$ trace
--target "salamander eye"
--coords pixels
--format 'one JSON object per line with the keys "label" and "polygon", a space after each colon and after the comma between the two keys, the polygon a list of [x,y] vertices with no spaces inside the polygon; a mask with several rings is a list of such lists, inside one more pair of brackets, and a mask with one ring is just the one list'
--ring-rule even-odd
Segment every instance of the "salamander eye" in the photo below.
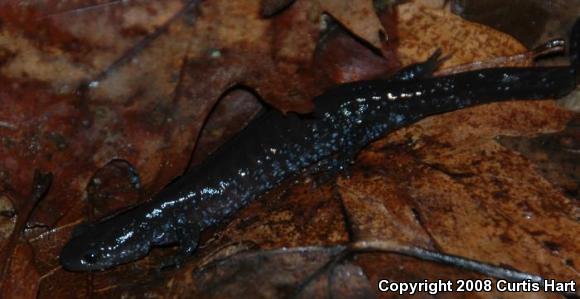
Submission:
{"label": "salamander eye", "polygon": [[93,264],[97,262],[97,254],[93,251],[91,251],[82,256],[82,260],[84,263],[89,264]]}

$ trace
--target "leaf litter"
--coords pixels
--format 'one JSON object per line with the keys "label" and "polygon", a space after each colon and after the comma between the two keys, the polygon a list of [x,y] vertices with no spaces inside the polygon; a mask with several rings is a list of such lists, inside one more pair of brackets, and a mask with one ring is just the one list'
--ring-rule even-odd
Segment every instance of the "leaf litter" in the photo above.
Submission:
{"label": "leaf litter", "polygon": [[[346,1],[283,1],[268,14],[260,1],[114,1],[48,2],[41,4],[0,3],[0,153],[0,191],[5,198],[10,190],[27,190],[36,168],[55,174],[50,190],[32,213],[21,242],[8,252],[10,233],[1,242],[3,254],[12,252],[11,280],[5,280],[2,292],[7,296],[22,284],[39,286],[28,290],[28,297],[128,296],[149,295],[187,297],[198,295],[226,296],[259,290],[264,297],[287,297],[345,244],[370,241],[421,248],[561,280],[577,278],[577,205],[558,179],[539,171],[537,162],[499,143],[496,136],[511,136],[526,140],[539,134],[561,132],[575,114],[550,102],[500,103],[434,116],[387,136],[364,150],[348,173],[327,181],[306,174],[290,180],[241,211],[232,221],[206,233],[200,249],[183,268],[158,271],[158,266],[175,252],[172,248],[156,249],[147,259],[102,273],[85,274],[69,273],[59,268],[56,258],[73,227],[84,219],[94,219],[147,199],[192,163],[199,162],[261,109],[260,99],[282,111],[309,112],[312,108],[311,97],[337,82],[385,76],[400,66],[423,60],[438,47],[450,55],[441,72],[478,61],[488,65],[528,65],[532,58],[523,46],[507,35],[464,20],[444,9],[440,1],[419,1],[382,9],[376,18],[371,1],[354,2]],[[355,298],[373,296],[377,279],[391,277],[402,280],[482,277],[474,272],[393,254],[356,253],[300,288],[307,296]],[[247,98],[229,112],[233,123],[218,119],[229,108],[219,108],[225,98]],[[18,218],[23,197],[11,197]],[[248,287],[250,277],[267,283]],[[301,265],[289,272],[284,265]],[[474,294],[476,298],[495,294]]]}

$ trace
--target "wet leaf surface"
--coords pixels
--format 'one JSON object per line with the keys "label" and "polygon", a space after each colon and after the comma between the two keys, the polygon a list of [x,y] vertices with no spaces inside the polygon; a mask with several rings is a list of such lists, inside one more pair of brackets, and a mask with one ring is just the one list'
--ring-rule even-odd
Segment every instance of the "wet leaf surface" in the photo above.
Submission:
{"label": "wet leaf surface", "polygon": [[520,153],[533,162],[535,166],[549,182],[563,190],[568,197],[579,200],[580,196],[579,191],[580,173],[578,161],[580,161],[580,143],[580,120],[577,116],[568,123],[566,129],[563,131],[551,134],[546,134],[533,138],[529,138],[510,136],[501,136],[498,141],[504,146]]}
{"label": "wet leaf surface", "polygon": [[[559,1],[561,0],[549,1],[534,0],[528,1],[512,1],[511,5],[502,5],[501,1],[493,0],[478,1],[464,0],[454,1],[453,8],[454,12],[469,20],[488,25],[498,30],[514,36],[527,47],[533,47],[549,38],[559,37],[563,37],[580,12],[580,8],[568,1]],[[525,24],[528,26],[520,26],[520,24]]]}
{"label": "wet leaf surface", "polygon": [[[577,258],[576,239],[580,228],[576,220],[576,202],[545,180],[530,162],[517,154],[498,145],[494,140],[494,136],[510,134],[515,128],[519,134],[535,133],[540,122],[545,130],[559,129],[569,120],[569,115],[552,104],[531,102],[524,106],[507,103],[464,110],[424,120],[416,125],[396,132],[360,155],[353,174],[349,180],[339,181],[348,211],[354,211],[350,216],[361,239],[396,239],[406,244],[414,244],[424,248],[435,248],[440,251],[498,265],[504,265],[527,272],[563,279],[575,277]],[[376,219],[392,222],[370,226],[366,223],[377,223]],[[509,127],[501,127],[507,118],[511,118]],[[393,221],[395,213],[404,220]],[[449,131],[448,123],[457,124]],[[349,210],[348,204],[358,206]],[[549,244],[557,244],[555,251]],[[362,217],[372,217],[373,222]]]}
{"label": "wet leaf surface", "polygon": [[11,257],[11,262],[7,270],[1,293],[2,298],[36,298],[40,282],[40,277],[38,271],[34,265],[34,256],[33,251],[29,244],[25,243],[19,243],[15,248]]}
{"label": "wet leaf surface", "polygon": [[[162,1],[56,1],[0,3],[0,255],[3,268],[1,298],[134,297],[193,297],[226,298],[238,297],[351,298],[394,297],[393,293],[376,293],[378,279],[405,281],[418,280],[485,278],[484,274],[397,253],[356,251],[343,255],[348,243],[373,240],[450,254],[497,266],[562,280],[578,279],[578,115],[550,100],[493,104],[435,116],[391,134],[364,149],[347,172],[338,175],[304,174],[289,179],[242,210],[228,222],[204,232],[199,250],[180,268],[162,267],[178,252],[174,247],[156,248],[143,260],[97,273],[72,273],[61,269],[56,257],[77,224],[113,213],[146,200],[190,166],[198,164],[251,120],[262,108],[306,113],[312,110],[312,98],[334,84],[387,76],[403,65],[421,61],[439,48],[449,56],[439,73],[489,66],[529,65],[533,55],[517,39],[532,47],[549,37],[566,36],[578,2],[555,1],[551,7],[534,0],[523,6],[534,12],[510,19],[501,16],[522,6],[494,1],[439,1],[417,1],[390,7],[388,1]],[[40,197],[30,197],[36,169],[54,174],[49,192]],[[442,293],[442,298],[518,298],[533,294],[481,293]],[[504,33],[469,22],[448,10],[501,29]],[[561,102],[567,107],[579,107],[577,92]],[[560,294],[536,293],[539,298],[560,298]]]}

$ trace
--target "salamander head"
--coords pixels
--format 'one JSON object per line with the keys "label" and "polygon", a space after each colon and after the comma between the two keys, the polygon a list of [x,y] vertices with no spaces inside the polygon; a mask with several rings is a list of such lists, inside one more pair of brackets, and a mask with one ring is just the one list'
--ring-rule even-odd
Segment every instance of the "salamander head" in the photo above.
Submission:
{"label": "salamander head", "polygon": [[[135,221],[122,223],[124,222],[115,217],[96,225],[82,225],[76,228],[71,238],[62,250],[59,258],[60,262],[64,268],[70,271],[89,271],[102,270],[138,259],[144,256],[149,252],[150,246],[149,238],[146,237],[146,229]],[[127,215],[119,215],[121,219],[127,217],[122,217]]]}

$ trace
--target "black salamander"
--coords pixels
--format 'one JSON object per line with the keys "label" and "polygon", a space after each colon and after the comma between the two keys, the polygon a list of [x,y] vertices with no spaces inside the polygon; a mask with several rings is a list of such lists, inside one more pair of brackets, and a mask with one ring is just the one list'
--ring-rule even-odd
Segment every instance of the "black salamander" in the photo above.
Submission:
{"label": "black salamander", "polygon": [[495,101],[556,98],[566,95],[575,88],[580,67],[580,18],[574,26],[570,44],[571,67],[494,68],[467,72],[441,77],[429,77],[437,62],[436,55],[424,63],[409,67],[390,80],[355,82],[333,88],[315,99],[316,112],[311,116],[285,115],[273,110],[263,114],[252,122],[240,133],[198,167],[190,171],[155,195],[151,200],[137,207],[76,232],[62,250],[60,261],[64,268],[73,271],[101,270],[139,259],[147,255],[153,245],[179,244],[184,254],[191,254],[195,251],[201,231],[226,219],[245,205],[289,176],[309,166],[318,166],[322,169],[340,169],[363,147],[387,133],[431,115]]}

